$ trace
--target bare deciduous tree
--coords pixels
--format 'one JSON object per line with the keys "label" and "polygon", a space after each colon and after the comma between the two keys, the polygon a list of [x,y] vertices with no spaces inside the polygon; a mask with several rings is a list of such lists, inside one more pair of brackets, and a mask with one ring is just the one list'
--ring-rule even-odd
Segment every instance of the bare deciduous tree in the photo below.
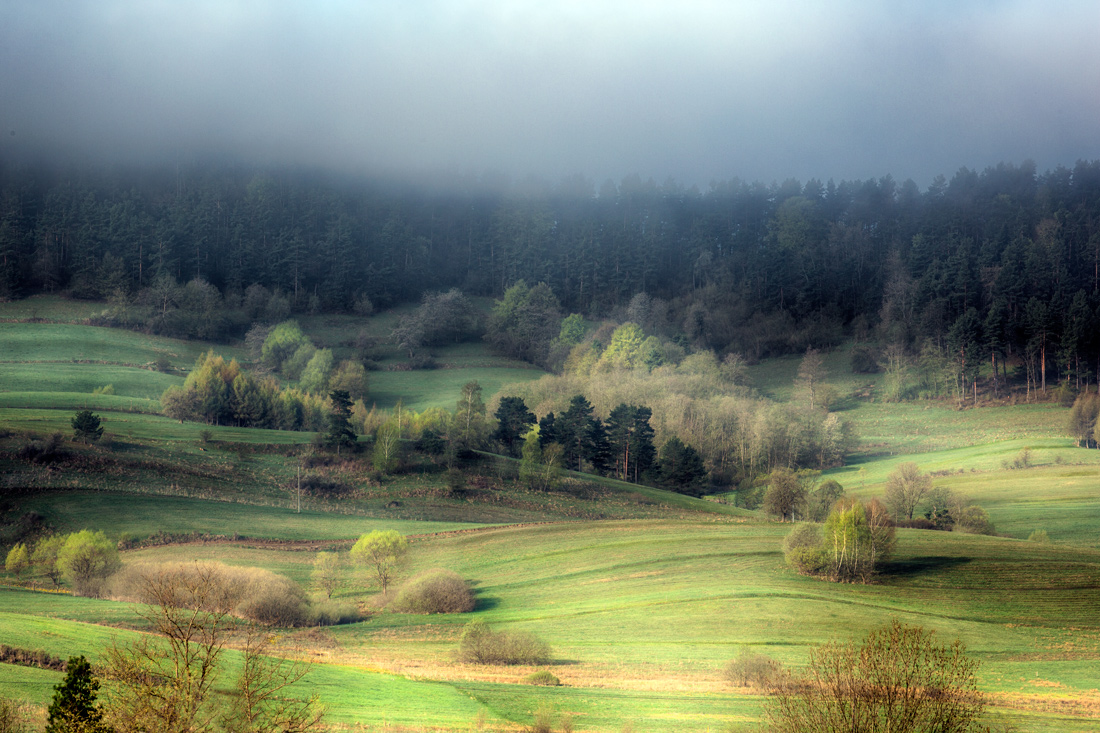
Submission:
{"label": "bare deciduous tree", "polygon": [[872,631],[864,642],[829,643],[811,652],[809,667],[801,676],[783,675],[773,688],[769,712],[772,729],[781,733],[816,733],[823,731],[873,733],[917,733],[926,731],[961,733],[979,730],[984,701],[976,686],[975,672],[979,663],[965,655],[960,641],[944,646],[937,645],[932,631],[894,621],[889,625]]}
{"label": "bare deciduous tree", "polygon": [[888,476],[885,494],[885,502],[896,518],[904,517],[911,520],[916,507],[924,496],[932,487],[931,477],[921,472],[916,463],[907,462],[901,464]]}

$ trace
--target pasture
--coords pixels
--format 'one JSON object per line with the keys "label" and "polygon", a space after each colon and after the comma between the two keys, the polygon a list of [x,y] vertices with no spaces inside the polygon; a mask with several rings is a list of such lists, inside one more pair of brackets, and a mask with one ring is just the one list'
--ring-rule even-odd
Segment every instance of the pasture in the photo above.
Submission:
{"label": "pasture", "polygon": [[[320,629],[287,629],[276,633],[284,652],[300,647],[316,662],[307,683],[322,695],[334,729],[514,729],[531,724],[536,710],[571,717],[575,730],[713,731],[762,721],[764,697],[726,684],[721,668],[746,647],[794,667],[805,664],[810,648],[829,640],[857,638],[893,617],[934,629],[944,642],[959,637],[980,662],[980,687],[991,696],[992,718],[1024,730],[1083,731],[1096,729],[1100,715],[1100,453],[1075,447],[1065,432],[1067,409],[1049,403],[956,409],[941,403],[884,404],[873,401],[876,376],[850,374],[846,348],[825,356],[840,409],[862,440],[845,465],[825,472],[861,499],[882,495],[888,475],[902,462],[914,461],[940,485],[965,494],[987,510],[1002,538],[901,529],[897,554],[874,585],[830,584],[796,575],[783,562],[781,544],[790,528],[743,509],[607,479],[573,476],[557,491],[530,491],[517,483],[515,461],[488,457],[464,467],[466,486],[454,492],[440,466],[420,461],[384,478],[370,473],[366,454],[314,461],[313,434],[180,423],[158,415],[160,392],[181,380],[206,349],[247,361],[244,347],[163,339],[82,324],[100,305],[42,298],[0,305],[0,537],[12,537],[29,514],[54,531],[101,529],[128,546],[122,560],[211,560],[281,572],[314,593],[310,573],[317,550],[346,551],[357,535],[392,528],[413,538],[402,578],[433,566],[456,570],[474,586],[478,601],[472,614],[422,616],[388,613],[366,573],[348,566],[334,599],[360,607],[362,622]],[[384,341],[402,311],[370,316],[309,316],[299,319],[307,334],[341,358],[354,357],[360,330],[374,342],[368,406],[452,409],[464,382],[478,379],[487,401],[505,383],[538,378],[543,372],[491,354],[477,341],[434,349],[435,370],[406,371],[408,356]],[[97,654],[113,638],[126,638],[143,627],[130,604],[28,590],[4,574],[11,586],[0,589],[0,642],[62,654]],[[472,665],[455,658],[462,626],[475,617],[501,629],[529,631],[551,643],[560,688],[534,687],[522,681],[533,668]],[[47,466],[17,456],[32,434],[69,433],[73,412],[87,408],[100,412],[108,436],[97,446],[64,445],[66,456]],[[0,664],[0,685],[43,706],[59,673]],[[755,388],[778,399],[788,399],[800,359],[792,356],[750,368]],[[299,460],[306,475],[343,487],[339,495],[305,493],[298,513],[296,483]],[[1047,530],[1053,544],[1024,541],[1035,529]],[[115,394],[92,394],[110,384]]]}
{"label": "pasture", "polygon": [[[286,644],[306,644],[317,661],[315,681],[330,707],[333,722],[358,721],[377,728],[400,717],[403,705],[386,697],[385,686],[434,681],[429,689],[407,688],[402,694],[430,694],[436,707],[418,710],[417,726],[464,727],[478,714],[470,698],[504,720],[523,724],[539,708],[571,713],[579,730],[617,730],[627,721],[638,731],[712,730],[731,721],[760,719],[762,700],[753,692],[729,687],[721,678],[722,666],[746,646],[790,665],[804,664],[809,647],[828,640],[855,638],[893,617],[932,628],[946,641],[958,636],[981,663],[980,682],[999,716],[1049,730],[1088,730],[1100,681],[1100,551],[1003,539],[902,530],[898,555],[877,585],[828,584],[792,574],[783,564],[780,546],[787,527],[762,524],[714,524],[655,520],[490,528],[416,538],[402,577],[430,567],[451,567],[475,584],[479,603],[472,615],[420,616],[376,612],[360,623],[286,635]],[[71,654],[82,641],[95,648],[114,631],[89,622],[139,628],[126,604],[20,591],[4,591],[0,631],[27,647]],[[566,687],[539,688],[521,684],[530,668],[469,665],[454,659],[461,625],[476,615],[495,627],[530,631],[553,644],[552,670]],[[291,547],[214,543],[153,547],[124,553],[125,560],[200,559],[271,568],[308,586],[313,552]],[[373,607],[374,584],[363,572],[345,568],[345,582],[334,598]],[[360,701],[368,692],[385,703],[369,708]]]}

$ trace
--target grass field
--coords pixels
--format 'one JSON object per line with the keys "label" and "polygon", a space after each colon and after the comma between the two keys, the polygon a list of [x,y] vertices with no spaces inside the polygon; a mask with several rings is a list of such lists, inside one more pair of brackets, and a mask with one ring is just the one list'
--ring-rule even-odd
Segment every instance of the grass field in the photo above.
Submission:
{"label": "grass field", "polygon": [[[211,346],[80,324],[103,305],[39,298],[0,305],[0,532],[5,537],[29,511],[54,530],[103,529],[116,539],[194,540],[127,550],[123,561],[199,559],[272,569],[308,587],[316,550],[345,550],[352,539],[375,528],[415,535],[402,578],[429,567],[453,568],[473,584],[479,601],[473,613],[430,617],[379,612],[372,579],[349,568],[336,600],[358,604],[368,616],[356,625],[278,632],[279,644],[305,646],[317,662],[308,683],[322,695],[335,729],[514,729],[531,724],[536,709],[571,715],[577,731],[713,731],[760,722],[765,699],[722,682],[721,667],[746,646],[791,666],[804,665],[810,648],[828,640],[857,638],[893,617],[934,629],[944,641],[959,637],[981,664],[979,679],[993,706],[991,716],[1024,731],[1086,731],[1100,727],[1100,451],[1076,448],[1066,434],[1067,409],[1046,403],[958,409],[938,403],[881,404],[873,401],[876,376],[850,374],[847,348],[824,355],[839,408],[862,439],[847,465],[825,472],[861,499],[882,495],[887,475],[902,462],[914,461],[940,485],[968,495],[986,510],[1004,538],[901,530],[897,556],[873,585],[828,584],[796,575],[782,561],[781,544],[789,527],[736,508],[604,479],[571,482],[557,492],[531,492],[514,483],[515,462],[489,458],[468,469],[468,490],[453,494],[438,466],[416,465],[395,476],[371,477],[365,456],[320,463],[307,471],[354,488],[347,498],[304,497],[302,513],[294,511],[297,462],[313,434],[182,424],[157,415],[157,398]],[[360,329],[377,341],[368,404],[452,408],[464,383],[476,378],[487,400],[505,383],[538,378],[542,372],[491,354],[477,341],[435,349],[436,370],[400,371],[408,357],[385,341],[399,316],[412,307],[369,317],[307,316],[298,320],[316,342],[350,358]],[[0,587],[0,642],[62,654],[96,654],[113,638],[125,638],[142,627],[129,604]],[[457,662],[455,652],[462,625],[476,616],[499,628],[534,632],[554,646],[552,670],[566,686],[546,689],[522,683],[531,668],[485,667]],[[65,446],[69,456],[47,466],[14,457],[30,433],[68,432],[75,409],[98,410],[111,437],[99,446]],[[0,664],[0,687],[44,705],[59,674]],[[788,399],[800,356],[751,367],[755,388],[777,399]],[[1048,531],[1052,544],[1022,541],[1036,528]],[[215,345],[217,353],[245,358],[240,346]],[[174,369],[168,375],[148,368],[165,358]],[[1030,449],[1030,466],[1012,468],[1024,448]],[[90,394],[110,383],[115,395]]]}
{"label": "grass field", "polygon": [[[856,638],[892,617],[934,629],[943,639],[961,638],[981,664],[980,681],[999,713],[1018,723],[1017,706],[1050,704],[1059,714],[1031,714],[1029,730],[1088,730],[1100,685],[1100,552],[993,538],[903,530],[897,558],[879,585],[831,585],[792,574],[783,564],[780,549],[785,526],[632,521],[488,529],[470,533],[428,536],[415,542],[405,574],[436,566],[453,568],[475,584],[479,601],[476,613],[445,618],[380,613],[359,624],[329,628],[314,643],[322,695],[334,681],[328,701],[334,720],[381,726],[400,705],[385,704],[364,711],[361,695],[388,695],[366,677],[354,681],[358,695],[338,691],[352,682],[343,669],[385,671],[394,682],[436,680],[436,708],[418,710],[418,725],[467,726],[477,709],[457,705],[447,696],[459,690],[507,721],[524,722],[540,707],[573,713],[581,730],[617,730],[627,721],[640,731],[716,729],[731,721],[759,719],[761,698],[728,687],[721,681],[721,666],[746,645],[793,666],[804,663],[809,648],[826,640]],[[71,625],[92,621],[125,625],[126,604],[12,591],[0,594],[6,613],[0,615],[0,632],[25,646],[69,654],[82,642],[94,647],[115,630]],[[519,684],[531,668],[477,667],[453,661],[460,626],[474,614],[498,628],[530,630],[551,643],[555,654],[550,668],[567,686],[559,690]],[[271,568],[307,583],[312,552],[229,545],[160,546],[126,553],[126,559],[210,559]],[[351,576],[336,598],[361,602],[373,591],[365,576]],[[410,688],[400,694],[430,694]]]}

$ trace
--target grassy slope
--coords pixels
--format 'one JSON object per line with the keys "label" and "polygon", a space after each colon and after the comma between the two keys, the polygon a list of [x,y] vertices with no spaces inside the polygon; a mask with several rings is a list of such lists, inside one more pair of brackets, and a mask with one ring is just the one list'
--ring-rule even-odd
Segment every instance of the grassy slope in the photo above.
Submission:
{"label": "grassy slope", "polygon": [[[882,405],[847,397],[839,403],[865,440],[854,463],[834,473],[851,492],[875,496],[896,463],[914,459],[924,470],[946,472],[935,481],[973,495],[1002,529],[1019,538],[1040,527],[1075,546],[1047,545],[904,531],[900,558],[887,582],[876,586],[833,586],[793,576],[782,565],[777,549],[786,528],[650,521],[502,529],[419,540],[411,569],[436,565],[454,567],[476,582],[483,599],[478,612],[494,624],[534,630],[554,643],[560,660],[553,671],[574,687],[552,690],[514,685],[521,671],[467,669],[448,662],[462,619],[385,616],[330,632],[341,646],[321,653],[332,661],[448,679],[460,693],[457,698],[394,685],[392,695],[363,676],[341,677],[346,667],[322,668],[336,721],[379,721],[379,709],[408,709],[418,694],[436,702],[399,721],[465,728],[477,708],[470,697],[511,720],[524,721],[538,704],[575,712],[579,728],[615,729],[632,720],[636,730],[711,729],[759,715],[759,698],[729,692],[716,682],[719,667],[742,644],[758,645],[786,662],[801,663],[809,646],[843,633],[857,637],[892,614],[962,638],[984,662],[982,681],[1023,730],[1089,730],[1095,721],[1060,717],[1051,710],[1096,714],[1098,625],[1097,570],[1095,528],[1100,517],[1100,453],[1074,449],[1063,435],[1064,410],[1046,405],[957,411],[917,404]],[[208,473],[195,481],[196,491],[221,484],[232,503],[88,493],[44,493],[34,504],[62,528],[93,519],[125,532],[190,531],[255,534],[301,539],[352,537],[360,526],[420,527],[401,517],[369,518],[308,512],[300,516],[261,504],[286,503],[287,462],[274,454],[239,460],[231,454],[201,452],[197,440],[205,426],[180,425],[156,416],[117,413],[106,415],[108,430],[138,442],[115,447],[151,460],[166,449],[170,463]],[[72,411],[86,401],[96,409],[142,409],[164,375],[118,364],[145,364],[164,354],[184,368],[207,346],[84,327],[47,331],[44,324],[19,324],[17,361],[53,364],[0,364],[0,390],[31,386],[38,368],[52,391],[0,393],[0,423],[65,431]],[[451,406],[460,385],[473,375],[488,389],[505,375],[533,378],[540,374],[488,356],[474,343],[439,349],[439,363],[473,369],[372,373],[372,389],[381,407],[400,398],[410,407]],[[271,567],[305,582],[311,553],[194,545],[143,550],[131,557],[209,557]],[[63,607],[86,620],[118,622],[123,612],[76,599],[39,596],[44,606],[27,605],[0,626],[4,632]],[[752,370],[757,388],[785,399],[800,360],[790,357]],[[41,301],[0,306],[0,317],[81,319],[79,304]],[[302,319],[307,331],[339,351],[362,319]],[[217,440],[284,442],[301,438],[295,434],[213,428]],[[875,378],[847,374],[831,380],[841,394],[861,393]],[[1008,472],[1000,466],[1028,445],[1038,467]],[[373,335],[384,335],[396,314],[384,314],[366,321]],[[846,374],[846,351],[825,356],[832,375]],[[80,392],[105,384],[115,384],[117,397],[93,396]],[[29,469],[43,485],[67,485],[43,470]],[[382,364],[400,364],[404,356],[383,345]],[[87,475],[89,485],[111,485],[112,477]],[[4,667],[0,681],[27,677]],[[533,504],[531,514],[550,511],[552,504]],[[154,465],[130,480],[162,473]],[[382,705],[364,705],[368,688]],[[0,611],[9,611],[12,595],[4,593]],[[73,365],[74,358],[114,363]],[[1020,706],[1048,712],[1022,713]]]}
{"label": "grassy slope", "polygon": [[[758,717],[761,700],[723,686],[719,670],[743,646],[751,646],[789,664],[803,664],[809,647],[833,639],[855,638],[892,617],[934,628],[945,640],[959,636],[982,663],[981,684],[1001,712],[1015,717],[1015,705],[1056,705],[1079,714],[1091,711],[1100,682],[1100,552],[992,538],[902,531],[898,558],[881,585],[833,585],[796,576],[784,567],[779,546],[787,528],[773,525],[705,525],[694,522],[630,522],[491,529],[418,539],[406,574],[435,565],[454,568],[475,583],[480,601],[476,614],[496,627],[530,630],[554,644],[554,671],[570,688],[557,691],[514,685],[530,668],[476,668],[451,661],[461,626],[470,616],[426,617],[381,614],[366,622],[323,631],[330,642],[315,645],[321,661],[339,666],[318,668],[351,685],[338,671],[349,667],[394,672],[409,678],[445,680],[509,720],[522,721],[541,704],[575,713],[579,727],[612,730],[631,720],[636,730],[708,730],[725,720]],[[95,643],[108,630],[66,631],[49,626],[63,619],[117,623],[129,612],[121,604],[8,591],[0,595],[8,615],[0,615],[0,634],[59,653],[70,653],[76,644]],[[126,554],[128,559],[202,558],[269,567],[306,582],[313,553],[224,546],[155,547]],[[387,708],[365,711],[354,703],[371,689],[366,677],[328,702],[336,719],[380,725]],[[463,716],[449,702],[417,719],[423,725],[450,725]],[[1051,730],[1086,730],[1088,721],[1044,715],[1031,722]],[[336,594],[339,600],[364,600],[367,580],[357,577]],[[55,637],[33,629],[54,629]]]}

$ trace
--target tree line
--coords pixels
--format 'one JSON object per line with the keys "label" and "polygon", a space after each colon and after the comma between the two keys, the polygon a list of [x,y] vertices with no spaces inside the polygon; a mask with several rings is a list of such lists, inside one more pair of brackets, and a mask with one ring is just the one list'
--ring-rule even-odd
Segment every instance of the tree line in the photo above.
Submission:
{"label": "tree line", "polygon": [[923,192],[910,180],[745,182],[737,179],[713,182],[705,191],[633,176],[599,185],[575,176],[556,185],[467,179],[416,187],[297,171],[202,167],[167,170],[58,170],[0,167],[0,297],[61,290],[75,297],[113,299],[120,317],[150,330],[218,337],[242,334],[257,311],[270,311],[268,322],[277,322],[295,311],[348,311],[418,300],[425,291],[501,297],[515,282],[544,283],[567,311],[601,318],[625,307],[640,292],[654,299],[653,326],[693,346],[755,358],[833,344],[847,335],[872,336],[914,358],[929,342],[960,361],[959,390],[972,389],[978,362],[1003,370],[1006,358],[1027,361],[1030,381],[1042,390],[1051,379],[1087,384],[1100,367],[1100,160],[1039,173],[1030,161],[940,176]]}

